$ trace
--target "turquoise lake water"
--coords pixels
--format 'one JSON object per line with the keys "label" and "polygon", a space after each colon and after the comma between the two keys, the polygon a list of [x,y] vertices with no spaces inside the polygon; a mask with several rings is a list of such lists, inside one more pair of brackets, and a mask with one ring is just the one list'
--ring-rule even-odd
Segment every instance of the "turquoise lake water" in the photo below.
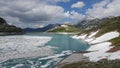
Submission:
{"label": "turquoise lake water", "polygon": [[[69,55],[73,52],[78,51],[83,51],[89,48],[89,45],[85,42],[82,40],[73,39],[72,36],[72,35],[59,34],[55,34],[41,33],[36,33],[32,34],[34,33],[30,33],[25,35],[20,35],[21,37],[24,36],[42,36],[51,37],[52,39],[48,42],[44,44],[44,47],[49,46],[49,47],[53,47],[52,50],[54,54],[45,56],[42,56],[38,57],[40,56],[34,57],[24,58],[14,59],[10,59],[0,63],[0,68],[3,68],[1,67],[6,68],[54,68],[55,65]],[[40,45],[39,49],[41,47]]]}

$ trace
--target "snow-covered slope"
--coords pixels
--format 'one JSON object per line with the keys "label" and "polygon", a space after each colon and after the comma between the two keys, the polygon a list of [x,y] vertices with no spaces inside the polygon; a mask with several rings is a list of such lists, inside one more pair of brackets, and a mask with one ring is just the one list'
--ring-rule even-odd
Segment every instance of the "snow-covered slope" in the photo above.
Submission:
{"label": "snow-covered slope", "polygon": [[109,53],[106,52],[112,48],[114,47],[110,45],[112,45],[112,43],[111,42],[107,42],[110,40],[114,38],[119,37],[120,33],[116,31],[109,32],[104,34],[101,36],[96,38],[94,37],[99,31],[99,30],[95,32],[91,32],[91,34],[87,36],[87,34],[82,34],[79,36],[75,35],[74,37],[73,35],[73,38],[80,39],[82,39],[89,43],[91,46],[87,51],[92,51],[88,53],[86,53],[83,55],[89,57],[90,61],[97,61],[103,59],[112,59],[110,60],[116,59],[120,59],[120,51]]}
{"label": "snow-covered slope", "polygon": [[115,31],[113,32],[109,32],[97,38],[91,42],[89,43],[94,43],[92,44],[103,42],[110,40],[114,38],[119,37],[119,32]]}

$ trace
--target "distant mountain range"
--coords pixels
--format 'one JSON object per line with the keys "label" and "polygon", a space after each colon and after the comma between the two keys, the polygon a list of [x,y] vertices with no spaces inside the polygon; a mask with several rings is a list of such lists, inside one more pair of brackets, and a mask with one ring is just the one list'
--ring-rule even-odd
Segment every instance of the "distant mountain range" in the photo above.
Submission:
{"label": "distant mountain range", "polygon": [[120,16],[116,16],[118,17],[109,17],[101,19],[100,19],[86,20],[82,21],[77,24],[76,25],[76,26],[81,28],[83,30],[79,33],[85,33],[90,34],[88,33],[93,32],[97,30],[101,30],[96,34],[97,37],[105,33],[112,31],[116,31],[120,32]]}
{"label": "distant mountain range", "polygon": [[46,26],[41,28],[28,28],[22,29],[26,32],[45,32],[49,30],[50,29],[55,28],[53,27],[60,25],[58,24],[50,24]]}
{"label": "distant mountain range", "polygon": [[[119,20],[120,17],[106,17],[108,18],[98,19],[88,20],[84,20],[80,22],[75,25],[65,24],[50,24],[44,27],[40,28],[28,28],[22,29],[26,32],[81,32],[81,30],[83,31],[87,31],[85,30],[89,31],[95,29],[93,30],[98,29],[102,28],[102,26],[100,25],[106,24],[108,23],[106,22],[112,23],[112,20],[114,22]],[[106,27],[105,25],[103,26]],[[117,24],[116,22],[115,24]]]}
{"label": "distant mountain range", "polygon": [[80,27],[85,30],[88,30],[94,28],[98,28],[100,24],[106,22],[104,21],[111,20],[113,18],[120,18],[118,17],[109,17],[105,18],[99,19],[88,20],[84,20],[77,23],[76,26]]}

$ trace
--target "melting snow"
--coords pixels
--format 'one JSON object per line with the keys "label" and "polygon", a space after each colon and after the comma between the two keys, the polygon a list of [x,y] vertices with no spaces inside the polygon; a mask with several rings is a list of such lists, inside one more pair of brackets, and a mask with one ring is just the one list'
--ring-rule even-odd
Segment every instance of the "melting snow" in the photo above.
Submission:
{"label": "melting snow", "polygon": [[96,32],[92,32],[88,37],[89,38],[93,37],[95,35],[100,31],[98,29]]}
{"label": "melting snow", "polygon": [[77,35],[76,35],[71,38],[80,39],[85,39],[87,35],[88,34],[83,35],[85,34],[79,36]]}
{"label": "melting snow", "polygon": [[115,31],[113,32],[109,32],[97,38],[93,41],[90,43],[94,44],[92,43],[98,43],[107,41],[114,38],[119,37],[119,32]]}
{"label": "melting snow", "polygon": [[84,56],[90,57],[88,58],[92,61],[97,61],[108,56],[106,53],[106,51],[110,49],[111,47],[110,48],[111,43],[109,42],[103,42],[105,43],[95,44],[97,45],[93,45],[87,50],[90,51],[94,51],[89,53],[84,54]]}
{"label": "melting snow", "polygon": [[112,59],[110,60],[116,59],[120,59],[120,51],[115,52],[111,53],[107,53],[105,52],[109,50],[113,47],[109,45],[113,45],[112,44],[111,42],[106,42],[114,38],[119,37],[120,33],[119,35],[119,32],[115,31],[106,33],[101,36],[97,38],[96,38],[93,36],[97,34],[98,31],[99,33],[99,30],[95,32],[92,32],[88,37],[87,34],[79,36],[76,35],[72,37],[78,39],[83,39],[84,40],[90,44],[94,44],[95,45],[91,45],[91,47],[86,51],[92,51],[90,53],[86,53],[83,55],[89,57],[90,61],[97,61],[101,59]]}

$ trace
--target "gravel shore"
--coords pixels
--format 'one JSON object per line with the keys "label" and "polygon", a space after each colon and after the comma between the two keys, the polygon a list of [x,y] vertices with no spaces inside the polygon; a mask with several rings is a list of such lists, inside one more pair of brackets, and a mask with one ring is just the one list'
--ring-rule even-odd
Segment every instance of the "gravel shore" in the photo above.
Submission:
{"label": "gravel shore", "polygon": [[83,53],[74,53],[72,54],[59,63],[55,68],[60,68],[65,65],[67,64],[76,63],[82,61],[82,62],[85,61],[83,62],[89,61],[89,58],[84,56],[83,57]]}

